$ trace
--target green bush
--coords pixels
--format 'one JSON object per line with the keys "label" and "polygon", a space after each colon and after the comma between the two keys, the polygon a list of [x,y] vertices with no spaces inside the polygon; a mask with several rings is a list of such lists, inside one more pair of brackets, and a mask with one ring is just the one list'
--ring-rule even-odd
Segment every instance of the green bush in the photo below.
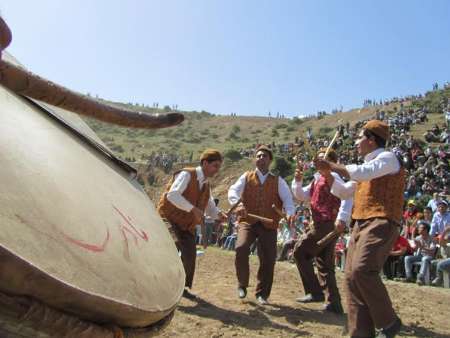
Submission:
{"label": "green bush", "polygon": [[288,128],[288,125],[283,123],[279,124],[278,124],[273,127],[276,129],[283,129]]}
{"label": "green bush", "polygon": [[294,169],[292,165],[288,160],[283,157],[275,157],[273,163],[273,169],[272,169],[274,173],[282,177],[285,177],[292,174],[294,170]]}
{"label": "green bush", "polygon": [[242,157],[242,156],[239,151],[238,151],[234,149],[230,149],[225,151],[224,156],[225,158],[230,160],[233,161],[237,161],[243,158]]}

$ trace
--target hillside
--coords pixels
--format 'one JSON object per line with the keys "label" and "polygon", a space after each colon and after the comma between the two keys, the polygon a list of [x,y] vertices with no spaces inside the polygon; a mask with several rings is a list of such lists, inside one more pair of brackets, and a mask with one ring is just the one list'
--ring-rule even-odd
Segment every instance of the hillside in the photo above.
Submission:
{"label": "hillside", "polygon": [[[431,108],[427,123],[413,126],[410,133],[417,139],[423,139],[423,133],[436,123],[440,125],[444,122],[443,114],[438,108],[443,99],[450,98],[450,88],[447,89],[429,92],[421,98],[415,97],[405,100],[401,103],[396,100],[386,105],[379,105],[354,109],[347,111],[321,117],[282,119],[263,117],[239,116],[220,116],[205,112],[183,112],[186,118],[184,122],[178,126],[172,128],[155,130],[144,130],[123,128],[90,119],[85,120],[115,154],[138,168],[146,189],[153,200],[157,200],[161,191],[168,179],[168,173],[180,167],[180,164],[175,164],[173,168],[163,171],[158,166],[154,166],[149,170],[146,165],[150,154],[173,154],[179,156],[183,162],[191,162],[195,165],[199,155],[204,148],[211,147],[226,151],[232,149],[251,149],[258,143],[273,143],[278,144],[293,143],[295,138],[304,139],[309,127],[315,136],[331,137],[338,125],[348,123],[352,126],[359,121],[374,117],[377,111],[383,110],[389,115],[395,114],[399,109],[410,107],[416,108],[425,105]],[[226,160],[220,174],[214,181],[215,195],[224,201],[227,188],[242,172],[253,167],[249,159],[244,158],[237,161]],[[164,113],[165,110],[113,103],[149,113]],[[165,111],[171,109],[166,106]]]}

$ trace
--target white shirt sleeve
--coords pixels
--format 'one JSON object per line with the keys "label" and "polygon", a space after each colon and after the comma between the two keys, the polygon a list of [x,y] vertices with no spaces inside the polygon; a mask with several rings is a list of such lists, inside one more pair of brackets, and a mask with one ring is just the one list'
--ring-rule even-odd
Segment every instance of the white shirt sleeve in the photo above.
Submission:
{"label": "white shirt sleeve", "polygon": [[[353,204],[353,192],[350,198],[341,198],[338,196],[341,200],[341,202],[337,217],[337,220],[344,221],[348,226],[351,217]],[[334,178],[334,182],[336,182],[341,185],[345,184],[345,183],[340,176],[336,173],[332,172],[331,174],[332,174]],[[333,190],[334,183],[331,189],[331,193],[334,195]]]}
{"label": "white shirt sleeve", "polygon": [[303,201],[309,201],[310,199],[310,194],[311,184],[307,185],[306,187],[302,187],[302,183],[303,181],[298,182],[294,179],[291,184],[292,191],[294,195],[298,200]]}
{"label": "white shirt sleeve", "polygon": [[342,200],[353,199],[353,196],[356,188],[357,182],[353,181],[345,182],[345,183],[341,180],[339,180],[335,179],[331,188],[331,193]]}
{"label": "white shirt sleeve", "polygon": [[350,176],[350,179],[356,181],[367,181],[390,174],[397,173],[400,169],[400,164],[396,156],[392,152],[384,151],[373,159],[367,162],[360,165],[347,165],[346,168]]}
{"label": "white shirt sleeve", "polygon": [[232,206],[236,204],[241,197],[244,189],[245,188],[246,178],[246,173],[244,173],[244,174],[240,176],[238,180],[229,188],[228,193],[228,200],[230,205]]}
{"label": "white shirt sleeve", "polygon": [[295,214],[295,209],[292,195],[291,190],[290,190],[288,185],[284,179],[280,177],[278,177],[278,187],[279,195],[283,203],[283,207],[287,215],[287,216],[291,216]]}
{"label": "white shirt sleeve", "polygon": [[191,176],[189,172],[185,171],[181,171],[180,173],[176,175],[174,181],[171,186],[167,195],[167,199],[176,207],[187,212],[190,212],[194,206],[182,195],[186,189],[189,182],[190,182]]}

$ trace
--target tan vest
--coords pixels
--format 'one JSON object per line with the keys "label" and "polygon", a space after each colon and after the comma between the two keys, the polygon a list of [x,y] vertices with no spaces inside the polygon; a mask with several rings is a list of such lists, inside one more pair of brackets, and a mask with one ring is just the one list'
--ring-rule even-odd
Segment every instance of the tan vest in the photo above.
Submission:
{"label": "tan vest", "polygon": [[363,220],[376,217],[385,218],[392,220],[398,223],[401,223],[404,196],[405,180],[405,171],[402,166],[397,174],[387,175],[368,181],[358,182],[354,198],[354,204],[352,218],[358,220]]}
{"label": "tan vest", "polygon": [[177,208],[167,198],[167,193],[170,189],[171,186],[174,181],[176,175],[181,171],[186,171],[190,173],[191,178],[187,187],[182,196],[193,205],[203,211],[205,210],[210,196],[210,187],[208,182],[205,182],[200,190],[195,168],[185,168],[174,173],[172,178],[166,187],[166,189],[159,202],[157,210],[161,216],[172,224],[179,226],[181,230],[195,232],[196,223],[192,212],[187,212]]}
{"label": "tan vest", "polygon": [[[281,210],[283,205],[278,193],[278,177],[271,174],[269,174],[263,184],[260,183],[259,178],[255,170],[247,173],[245,187],[242,196],[242,201],[248,213],[250,213],[265,217],[274,220],[272,226],[264,224],[265,227],[271,229],[277,229],[280,218],[278,214],[273,210],[272,205],[275,204],[277,208]],[[255,219],[249,218],[245,218],[240,221],[251,224],[256,222]]]}

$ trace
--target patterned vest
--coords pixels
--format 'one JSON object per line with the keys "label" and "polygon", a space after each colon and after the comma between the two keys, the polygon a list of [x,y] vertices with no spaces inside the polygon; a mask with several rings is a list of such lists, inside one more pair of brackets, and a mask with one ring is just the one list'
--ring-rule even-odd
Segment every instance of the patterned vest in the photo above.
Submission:
{"label": "patterned vest", "polygon": [[368,181],[358,182],[354,198],[354,204],[352,218],[358,220],[364,220],[375,217],[386,218],[399,223],[401,223],[404,197],[405,181],[405,171],[402,166],[397,174],[387,175]]}
{"label": "patterned vest", "polygon": [[335,196],[330,193],[330,188],[325,179],[321,174],[318,180],[314,180],[311,185],[310,193],[311,199],[311,208],[312,216],[314,223],[327,222],[335,222],[339,209],[341,200]]}
{"label": "patterned vest", "polygon": [[159,202],[157,209],[161,217],[165,219],[171,223],[179,226],[181,230],[188,231],[194,233],[196,224],[193,213],[184,211],[173,205],[167,198],[167,194],[177,174],[181,171],[186,171],[190,173],[191,178],[187,187],[182,196],[186,198],[191,204],[203,211],[205,210],[210,196],[210,187],[208,182],[205,182],[200,190],[195,168],[185,168],[174,173],[169,183],[167,184],[166,189]]}
{"label": "patterned vest", "polygon": [[[278,214],[273,210],[272,206],[274,203],[276,207],[281,210],[283,205],[278,193],[278,177],[270,173],[262,185],[255,170],[247,173],[245,187],[242,196],[242,201],[248,213],[250,213],[272,219],[274,221],[272,225],[264,224],[265,227],[269,229],[277,229],[280,218]],[[245,218],[240,221],[250,224],[257,222],[254,219],[250,218]]]}

